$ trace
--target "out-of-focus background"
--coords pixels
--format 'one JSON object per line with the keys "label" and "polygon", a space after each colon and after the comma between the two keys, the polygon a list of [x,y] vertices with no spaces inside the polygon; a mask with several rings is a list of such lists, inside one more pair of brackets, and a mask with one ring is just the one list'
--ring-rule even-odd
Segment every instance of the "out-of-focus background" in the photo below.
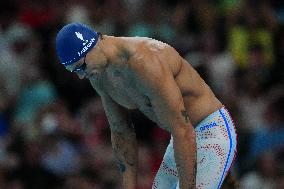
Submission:
{"label": "out-of-focus background", "polygon": [[[145,36],[157,39],[172,45],[179,53],[193,65],[214,91],[218,97],[230,111],[237,127],[238,139],[238,153],[231,171],[238,180],[241,189],[284,189],[284,183],[284,67],[284,1],[280,0],[149,0],[66,0],[62,1],[50,0],[7,0],[0,3],[0,189],[70,189],[119,189],[121,184],[119,173],[111,148],[108,124],[99,97],[87,80],[79,80],[76,75],[70,73],[60,64],[55,52],[55,33],[65,24],[76,21],[84,23],[107,35],[122,36]],[[138,112],[132,113],[139,143],[139,160],[138,189],[150,189],[169,139],[169,134],[160,129]]]}

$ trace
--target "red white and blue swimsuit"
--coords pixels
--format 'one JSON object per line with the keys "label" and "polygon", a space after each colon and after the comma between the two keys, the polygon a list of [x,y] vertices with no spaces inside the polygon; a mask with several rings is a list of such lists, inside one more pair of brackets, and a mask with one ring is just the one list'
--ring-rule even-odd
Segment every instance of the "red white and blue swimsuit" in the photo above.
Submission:
{"label": "red white and blue swimsuit", "polygon": [[[237,136],[232,118],[226,108],[223,107],[216,111],[200,122],[195,129],[197,146],[197,164],[196,187],[199,189],[220,189],[225,177],[231,166],[236,154]],[[172,137],[171,140],[166,150],[163,160],[153,183],[152,189],[179,189],[179,179],[174,156],[173,141]]]}

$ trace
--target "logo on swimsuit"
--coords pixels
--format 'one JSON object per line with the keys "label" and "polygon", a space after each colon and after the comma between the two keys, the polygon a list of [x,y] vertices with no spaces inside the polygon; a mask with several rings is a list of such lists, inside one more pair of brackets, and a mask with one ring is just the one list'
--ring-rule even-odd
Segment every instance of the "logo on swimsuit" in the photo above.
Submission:
{"label": "logo on swimsuit", "polygon": [[200,128],[199,130],[202,131],[209,129],[218,125],[217,124],[216,122],[212,122],[208,124],[201,127]]}

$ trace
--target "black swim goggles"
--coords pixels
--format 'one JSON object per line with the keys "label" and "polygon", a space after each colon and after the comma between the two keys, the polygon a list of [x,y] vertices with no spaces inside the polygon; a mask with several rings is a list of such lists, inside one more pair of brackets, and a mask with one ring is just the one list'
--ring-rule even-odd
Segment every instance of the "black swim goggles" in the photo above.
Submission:
{"label": "black swim goggles", "polygon": [[84,60],[83,64],[79,65],[79,66],[74,68],[71,72],[72,73],[78,73],[79,74],[85,72],[87,66],[85,61],[86,57],[87,56],[84,56]]}

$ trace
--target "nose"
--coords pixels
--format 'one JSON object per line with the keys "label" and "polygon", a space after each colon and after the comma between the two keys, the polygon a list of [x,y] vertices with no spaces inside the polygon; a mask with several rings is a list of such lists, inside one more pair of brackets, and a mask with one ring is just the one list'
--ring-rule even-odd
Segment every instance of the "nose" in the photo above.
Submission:
{"label": "nose", "polygon": [[86,77],[86,73],[84,72],[80,73],[77,73],[77,74],[79,78],[80,79],[84,79]]}

